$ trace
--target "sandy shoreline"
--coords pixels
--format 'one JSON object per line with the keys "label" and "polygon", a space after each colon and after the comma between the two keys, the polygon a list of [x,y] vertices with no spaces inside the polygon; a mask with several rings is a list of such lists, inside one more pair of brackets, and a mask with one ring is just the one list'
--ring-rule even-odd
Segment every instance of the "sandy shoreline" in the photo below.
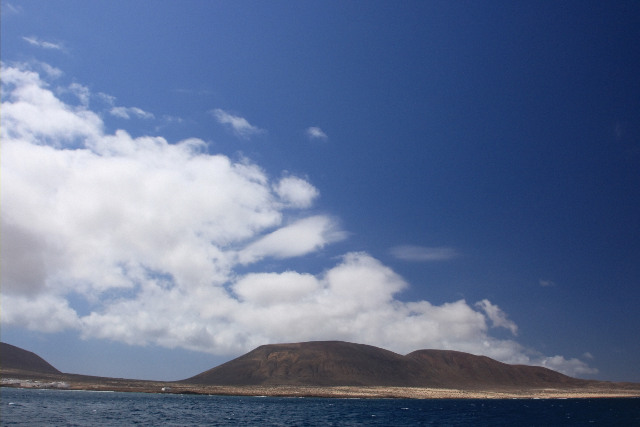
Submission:
{"label": "sandy shoreline", "polygon": [[640,398],[640,384],[618,383],[604,383],[578,388],[502,389],[479,390],[465,389],[408,387],[362,386],[333,386],[329,387],[288,385],[256,386],[226,386],[202,385],[168,382],[90,377],[71,375],[40,376],[3,372],[2,377],[2,387],[103,391],[110,391],[156,393],[249,396],[294,397],[350,398],[398,398],[421,399],[526,399],[536,398],[543,399],[572,398]]}

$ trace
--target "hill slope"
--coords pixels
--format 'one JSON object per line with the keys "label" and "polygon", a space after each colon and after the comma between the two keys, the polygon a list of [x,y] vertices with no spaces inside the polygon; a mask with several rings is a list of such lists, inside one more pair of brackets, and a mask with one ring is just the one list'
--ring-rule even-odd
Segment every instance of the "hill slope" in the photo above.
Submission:
{"label": "hill slope", "polygon": [[0,342],[0,368],[3,370],[12,370],[25,371],[34,373],[53,374],[60,374],[61,372],[36,354],[12,345],[6,343]]}
{"label": "hill slope", "polygon": [[497,386],[538,387],[580,386],[590,381],[573,378],[547,368],[537,366],[517,365],[512,365],[500,362],[485,356],[479,356],[457,351],[443,350],[418,350],[405,356],[414,360],[420,365],[420,378],[433,386],[455,387],[482,386]]}
{"label": "hill slope", "polygon": [[389,351],[366,345],[338,342],[309,342],[301,343],[264,345],[238,358],[188,379],[184,382],[204,384],[247,385],[276,384],[304,385],[370,385],[387,384],[400,385],[410,379],[404,369],[406,362],[404,357]]}
{"label": "hill slope", "polygon": [[508,365],[483,356],[477,356],[461,352],[442,350],[419,350],[404,356],[373,346],[335,341],[264,345],[240,357],[183,381],[187,383],[217,385],[269,385],[358,386],[462,387],[469,388],[493,386],[521,387],[542,386],[574,386],[584,384],[584,380],[575,379],[545,368],[519,365]]}

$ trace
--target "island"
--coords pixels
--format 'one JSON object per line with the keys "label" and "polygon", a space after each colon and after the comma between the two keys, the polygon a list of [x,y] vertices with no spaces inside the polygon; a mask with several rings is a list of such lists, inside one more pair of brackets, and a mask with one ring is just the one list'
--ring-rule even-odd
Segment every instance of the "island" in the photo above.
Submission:
{"label": "island", "polygon": [[452,398],[495,399],[518,398],[615,398],[640,397],[640,384],[587,380],[570,377],[544,367],[506,364],[486,357],[450,350],[420,350],[403,355],[373,346],[339,341],[314,341],[312,342],[263,345],[240,357],[184,380],[168,382],[90,376],[61,372],[36,354],[6,343],[0,343],[0,376],[3,387],[41,388],[104,391],[189,394],[291,397],[360,398],[408,398],[419,399]]}

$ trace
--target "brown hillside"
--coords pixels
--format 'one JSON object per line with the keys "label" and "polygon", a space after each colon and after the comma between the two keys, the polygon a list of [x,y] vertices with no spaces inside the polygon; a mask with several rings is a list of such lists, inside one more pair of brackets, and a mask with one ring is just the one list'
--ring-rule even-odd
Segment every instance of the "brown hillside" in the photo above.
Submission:
{"label": "brown hillside", "polygon": [[286,344],[264,345],[238,358],[184,381],[189,383],[206,384],[247,385],[300,384],[322,386],[345,385],[402,385],[411,379],[405,369],[406,362],[403,356],[386,350],[366,345],[338,342],[310,342]]}
{"label": "brown hillside", "polygon": [[264,345],[238,358],[185,380],[184,383],[216,385],[297,385],[322,386],[394,386],[417,387],[454,387],[475,388],[491,386],[522,387],[559,386],[580,385],[586,381],[571,378],[546,368],[505,364],[483,356],[477,356],[461,352],[441,350],[420,350],[404,356],[374,346],[334,341],[320,342]]}
{"label": "brown hillside", "polygon": [[543,367],[520,365],[511,365],[500,362],[485,356],[477,356],[462,352],[446,350],[418,350],[407,355],[406,357],[415,360],[420,367],[420,379],[431,386],[470,386],[474,385],[483,386],[526,386],[531,387],[580,385],[586,381],[573,378]]}
{"label": "brown hillside", "polygon": [[3,370],[14,370],[25,371],[34,373],[53,374],[60,374],[61,372],[36,354],[12,345],[6,343],[0,342],[0,368]]}

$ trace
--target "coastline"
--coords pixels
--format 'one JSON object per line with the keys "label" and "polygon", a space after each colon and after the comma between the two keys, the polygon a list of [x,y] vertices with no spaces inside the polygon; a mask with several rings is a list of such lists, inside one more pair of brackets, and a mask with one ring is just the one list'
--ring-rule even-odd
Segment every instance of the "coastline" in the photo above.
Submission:
{"label": "coastline", "polygon": [[640,398],[640,384],[630,383],[618,383],[594,382],[585,387],[559,388],[515,388],[469,389],[413,387],[361,386],[325,386],[279,385],[244,386],[210,385],[189,384],[180,382],[139,380],[82,376],[73,374],[49,375],[41,375],[22,372],[6,372],[3,369],[1,387],[98,391],[214,395],[237,396],[301,397],[336,398],[382,398],[415,399],[543,399]]}

